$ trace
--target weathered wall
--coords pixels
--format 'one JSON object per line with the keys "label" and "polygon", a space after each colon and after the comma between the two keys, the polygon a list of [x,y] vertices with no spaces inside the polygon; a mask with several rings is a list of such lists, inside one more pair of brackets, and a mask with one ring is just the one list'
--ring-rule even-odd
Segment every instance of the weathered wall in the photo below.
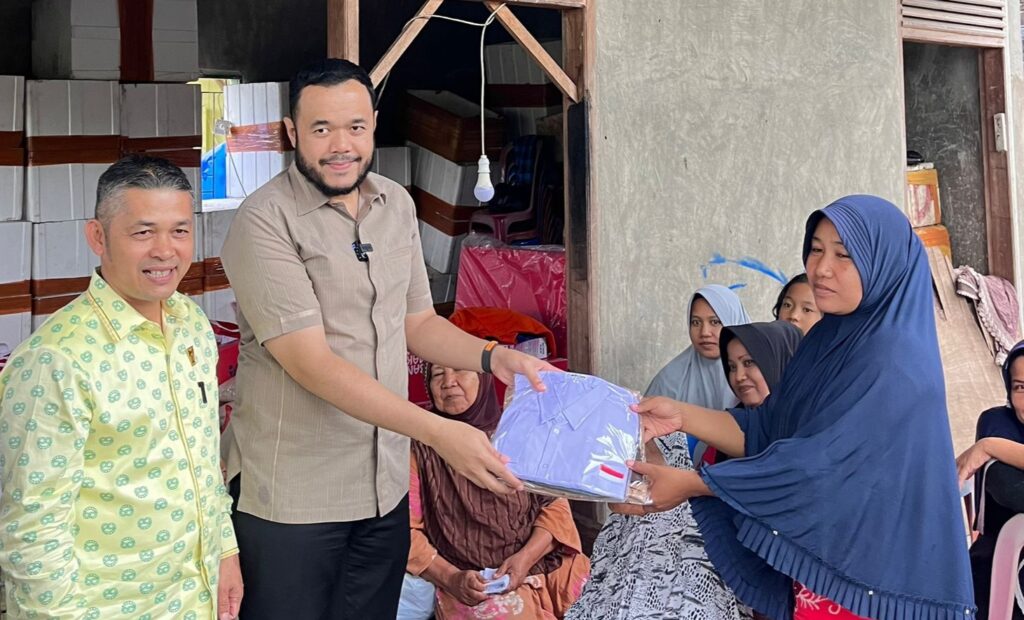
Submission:
{"label": "weathered wall", "polygon": [[[848,193],[876,193],[903,205],[902,75],[896,3],[891,0],[780,0],[776,2],[699,0],[648,0],[640,10],[635,3],[596,2],[597,51],[593,93],[595,104],[592,277],[595,354],[594,371],[626,385],[644,388],[655,371],[687,344],[685,309],[691,292],[706,281],[737,286],[751,316],[765,321],[780,285],[769,273],[790,276],[801,271],[800,246],[805,218],[814,209]],[[727,261],[755,258],[748,268]]]}
{"label": "weathered wall", "polygon": [[934,162],[939,173],[940,195],[943,223],[950,231],[954,264],[971,266],[983,273],[988,273],[988,265],[983,161],[982,156],[978,53],[976,49],[926,44],[906,43],[904,49],[907,148],[920,152],[927,161]]}

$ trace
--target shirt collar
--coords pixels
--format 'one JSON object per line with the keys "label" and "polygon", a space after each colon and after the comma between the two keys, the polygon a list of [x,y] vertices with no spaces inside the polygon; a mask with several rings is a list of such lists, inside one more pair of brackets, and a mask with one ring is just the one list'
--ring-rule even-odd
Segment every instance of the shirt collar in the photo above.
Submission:
{"label": "shirt collar", "polygon": [[[319,208],[328,204],[329,199],[299,171],[295,162],[289,166],[288,175],[294,196],[297,213],[301,217]],[[382,204],[386,204],[386,195],[380,186],[374,172],[367,175],[360,187],[360,204],[373,204],[378,201]]]}
{"label": "shirt collar", "polygon": [[[159,333],[160,327],[144,317],[118,294],[102,277],[97,269],[93,274],[87,292],[88,299],[95,308],[101,321],[114,340],[119,341],[132,332],[150,326],[155,327]],[[181,294],[176,292],[161,304],[166,323],[171,324],[188,318],[188,308],[181,298]]]}

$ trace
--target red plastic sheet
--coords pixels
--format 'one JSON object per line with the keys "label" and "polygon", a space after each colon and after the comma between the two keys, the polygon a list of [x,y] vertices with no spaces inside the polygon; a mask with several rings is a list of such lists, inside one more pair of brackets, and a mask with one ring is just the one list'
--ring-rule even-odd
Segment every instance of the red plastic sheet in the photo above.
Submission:
{"label": "red plastic sheet", "polygon": [[567,351],[567,336],[566,256],[563,248],[557,246],[517,247],[484,242],[473,244],[471,235],[463,245],[459,264],[455,304],[456,310],[469,307],[491,307],[511,309],[535,318],[548,327],[554,334],[559,353]]}

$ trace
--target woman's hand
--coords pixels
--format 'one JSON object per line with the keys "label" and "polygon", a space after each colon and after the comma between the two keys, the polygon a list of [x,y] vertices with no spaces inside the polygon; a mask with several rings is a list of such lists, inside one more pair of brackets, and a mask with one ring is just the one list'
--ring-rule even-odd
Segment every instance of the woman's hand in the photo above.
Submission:
{"label": "woman's hand", "polygon": [[508,592],[516,590],[524,581],[527,576],[530,569],[536,562],[531,562],[524,552],[520,551],[508,557],[495,572],[494,578],[498,579],[507,574],[509,578]]}
{"label": "woman's hand", "polygon": [[985,437],[977,442],[961,454],[956,460],[958,479],[961,486],[989,461],[993,458],[988,449],[988,442]]}
{"label": "woman's hand", "polygon": [[610,504],[610,509],[621,514],[636,515],[668,511],[695,496],[710,495],[710,491],[696,472],[677,469],[673,467],[639,462],[632,462],[629,467],[635,472],[645,476],[649,484],[648,489],[651,503],[645,505],[629,504]]}
{"label": "woman's hand", "polygon": [[633,406],[632,410],[640,414],[644,433],[644,441],[648,441],[654,438],[664,436],[681,430],[682,420],[681,403],[666,397],[646,397],[638,404]]}
{"label": "woman's hand", "polygon": [[485,583],[479,572],[472,570],[463,570],[452,574],[446,581],[444,590],[468,607],[473,607],[487,600],[487,596],[484,592]]}

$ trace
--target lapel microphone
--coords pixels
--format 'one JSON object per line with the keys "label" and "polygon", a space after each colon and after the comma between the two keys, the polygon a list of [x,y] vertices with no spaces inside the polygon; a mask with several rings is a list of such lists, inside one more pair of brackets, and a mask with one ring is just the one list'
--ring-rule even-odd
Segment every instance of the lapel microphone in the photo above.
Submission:
{"label": "lapel microphone", "polygon": [[352,248],[358,261],[363,262],[369,262],[369,257],[368,253],[373,251],[373,247],[372,244],[366,243],[367,244],[361,243],[358,239],[352,243]]}

